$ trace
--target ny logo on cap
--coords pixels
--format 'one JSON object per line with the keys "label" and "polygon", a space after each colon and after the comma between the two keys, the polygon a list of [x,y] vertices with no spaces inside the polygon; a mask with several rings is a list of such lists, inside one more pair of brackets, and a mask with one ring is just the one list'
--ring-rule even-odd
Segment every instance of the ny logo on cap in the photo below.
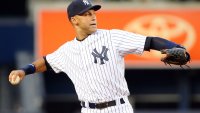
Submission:
{"label": "ny logo on cap", "polygon": [[90,4],[88,0],[83,0],[83,2],[85,5],[89,5]]}

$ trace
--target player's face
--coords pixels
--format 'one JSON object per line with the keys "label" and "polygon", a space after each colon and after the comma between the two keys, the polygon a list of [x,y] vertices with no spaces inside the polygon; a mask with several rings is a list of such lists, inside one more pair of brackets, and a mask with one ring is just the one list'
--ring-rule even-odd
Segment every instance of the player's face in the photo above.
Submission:
{"label": "player's face", "polygon": [[79,27],[78,28],[82,30],[84,32],[88,34],[91,34],[97,30],[97,26],[96,15],[94,10],[88,10],[88,11],[80,15],[76,15],[75,18],[77,22],[76,22],[77,24],[75,25]]}

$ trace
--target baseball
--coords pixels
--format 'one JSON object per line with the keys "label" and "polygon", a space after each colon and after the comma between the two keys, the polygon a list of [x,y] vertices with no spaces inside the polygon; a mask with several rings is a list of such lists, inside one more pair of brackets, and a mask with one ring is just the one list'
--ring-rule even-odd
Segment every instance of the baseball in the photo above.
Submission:
{"label": "baseball", "polygon": [[14,85],[18,84],[20,81],[20,77],[18,75],[15,80],[12,79],[11,83]]}

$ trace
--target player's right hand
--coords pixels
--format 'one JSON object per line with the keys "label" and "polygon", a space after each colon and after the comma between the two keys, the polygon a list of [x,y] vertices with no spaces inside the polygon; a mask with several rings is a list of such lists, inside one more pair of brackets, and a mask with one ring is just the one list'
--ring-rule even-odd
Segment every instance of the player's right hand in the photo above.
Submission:
{"label": "player's right hand", "polygon": [[12,85],[16,85],[20,83],[20,82],[25,76],[25,72],[22,70],[15,70],[11,71],[11,72],[9,76],[9,81]]}

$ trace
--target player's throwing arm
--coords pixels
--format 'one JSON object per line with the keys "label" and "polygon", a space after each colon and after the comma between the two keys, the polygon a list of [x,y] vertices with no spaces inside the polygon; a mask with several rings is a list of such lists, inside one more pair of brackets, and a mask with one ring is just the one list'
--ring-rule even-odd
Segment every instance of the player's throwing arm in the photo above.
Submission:
{"label": "player's throwing arm", "polygon": [[11,71],[11,73],[9,75],[9,81],[12,85],[16,85],[20,83],[24,78],[26,75],[32,74],[38,72],[42,72],[46,71],[46,67],[44,58],[41,58],[37,60],[31,64],[29,64],[24,67],[20,69]]}

